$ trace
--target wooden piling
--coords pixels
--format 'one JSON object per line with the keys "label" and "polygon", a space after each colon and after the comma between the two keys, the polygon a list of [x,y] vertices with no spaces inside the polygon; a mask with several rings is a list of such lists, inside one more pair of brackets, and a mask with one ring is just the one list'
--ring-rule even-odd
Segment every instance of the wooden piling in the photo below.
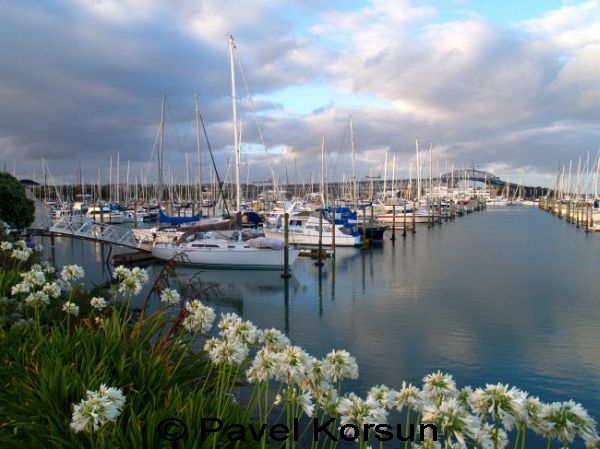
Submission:
{"label": "wooden piling", "polygon": [[316,263],[315,261],[315,266],[321,267],[324,265],[322,261],[323,255],[322,235],[323,233],[323,210],[320,210],[319,219],[319,229],[318,250],[318,258]]}
{"label": "wooden piling", "polygon": [[396,226],[396,206],[394,203],[393,208],[393,213],[392,226],[392,230],[391,241],[394,242],[395,242],[396,238],[395,232]]}
{"label": "wooden piling", "polygon": [[285,279],[291,277],[289,266],[289,213],[285,212],[284,215],[284,268],[281,277]]}

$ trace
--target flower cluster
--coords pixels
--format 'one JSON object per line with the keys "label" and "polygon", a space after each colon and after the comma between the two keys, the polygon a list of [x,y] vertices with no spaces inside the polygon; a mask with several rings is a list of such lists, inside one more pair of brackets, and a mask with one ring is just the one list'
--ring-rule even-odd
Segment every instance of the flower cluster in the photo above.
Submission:
{"label": "flower cluster", "polygon": [[65,282],[69,282],[78,280],[83,278],[85,274],[83,268],[77,265],[67,265],[62,268],[61,274],[61,279]]}
{"label": "flower cluster", "polygon": [[115,278],[119,281],[119,285],[118,290],[119,292],[128,296],[133,296],[139,294],[143,286],[148,280],[148,275],[146,270],[136,267],[132,269],[129,269],[123,266],[119,266],[115,269],[114,274]]}
{"label": "flower cluster", "polygon": [[74,405],[73,409],[72,420],[70,426],[75,432],[90,432],[99,430],[104,425],[109,422],[115,422],[118,417],[121,413],[125,402],[125,397],[120,389],[108,387],[102,383],[98,391],[87,391],[86,396],[79,404]]}
{"label": "flower cluster", "polygon": [[20,240],[13,243],[7,241],[3,241],[0,245],[0,249],[7,252],[11,251],[11,257],[21,262],[27,261],[33,253],[32,249],[28,247],[27,243],[23,240]]}

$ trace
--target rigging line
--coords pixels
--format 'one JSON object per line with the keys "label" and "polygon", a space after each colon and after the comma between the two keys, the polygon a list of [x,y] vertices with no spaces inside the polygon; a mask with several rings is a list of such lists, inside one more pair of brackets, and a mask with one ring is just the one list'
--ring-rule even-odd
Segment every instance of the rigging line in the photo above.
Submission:
{"label": "rigging line", "polygon": [[217,179],[217,184],[219,189],[219,193],[220,193],[223,200],[224,207],[227,215],[229,215],[229,211],[228,209],[226,200],[223,191],[222,184],[217,168],[208,136],[206,130],[205,124],[204,122],[202,113],[198,114],[200,120],[209,152],[214,170],[215,170],[215,175]]}
{"label": "rigging line", "polygon": [[272,178],[273,187],[275,190],[275,174],[272,165],[269,152],[266,143],[265,144],[263,133],[259,123],[254,102],[251,94],[250,93],[246,78],[245,73],[242,66],[241,61],[236,51],[234,51],[246,91],[247,95],[248,95],[254,118],[257,128],[262,145],[264,146],[267,158],[267,161]]}
{"label": "rigging line", "polygon": [[146,166],[146,170],[145,175],[146,179],[148,178],[148,174],[150,170],[152,163],[152,162],[156,148],[157,148],[160,130],[160,126],[159,128],[156,132],[154,143],[153,145],[151,154]]}

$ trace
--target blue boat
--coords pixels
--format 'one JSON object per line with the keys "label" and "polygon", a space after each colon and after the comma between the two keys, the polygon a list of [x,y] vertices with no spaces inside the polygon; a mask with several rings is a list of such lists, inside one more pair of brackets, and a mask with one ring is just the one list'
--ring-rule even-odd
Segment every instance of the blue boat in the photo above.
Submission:
{"label": "blue boat", "polygon": [[194,222],[198,222],[200,219],[200,215],[195,215],[191,217],[172,217],[165,214],[162,209],[159,209],[159,223],[167,223],[172,225],[176,225]]}

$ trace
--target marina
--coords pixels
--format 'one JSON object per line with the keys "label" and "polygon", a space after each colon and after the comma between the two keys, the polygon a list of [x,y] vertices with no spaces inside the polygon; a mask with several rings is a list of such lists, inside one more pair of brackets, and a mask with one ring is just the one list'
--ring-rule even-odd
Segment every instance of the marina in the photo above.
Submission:
{"label": "marina", "polygon": [[600,102],[600,2],[581,0],[535,2],[407,0],[307,2],[182,0],[175,2],[34,0],[0,3],[0,297],[0,448],[66,449],[600,449]]}

